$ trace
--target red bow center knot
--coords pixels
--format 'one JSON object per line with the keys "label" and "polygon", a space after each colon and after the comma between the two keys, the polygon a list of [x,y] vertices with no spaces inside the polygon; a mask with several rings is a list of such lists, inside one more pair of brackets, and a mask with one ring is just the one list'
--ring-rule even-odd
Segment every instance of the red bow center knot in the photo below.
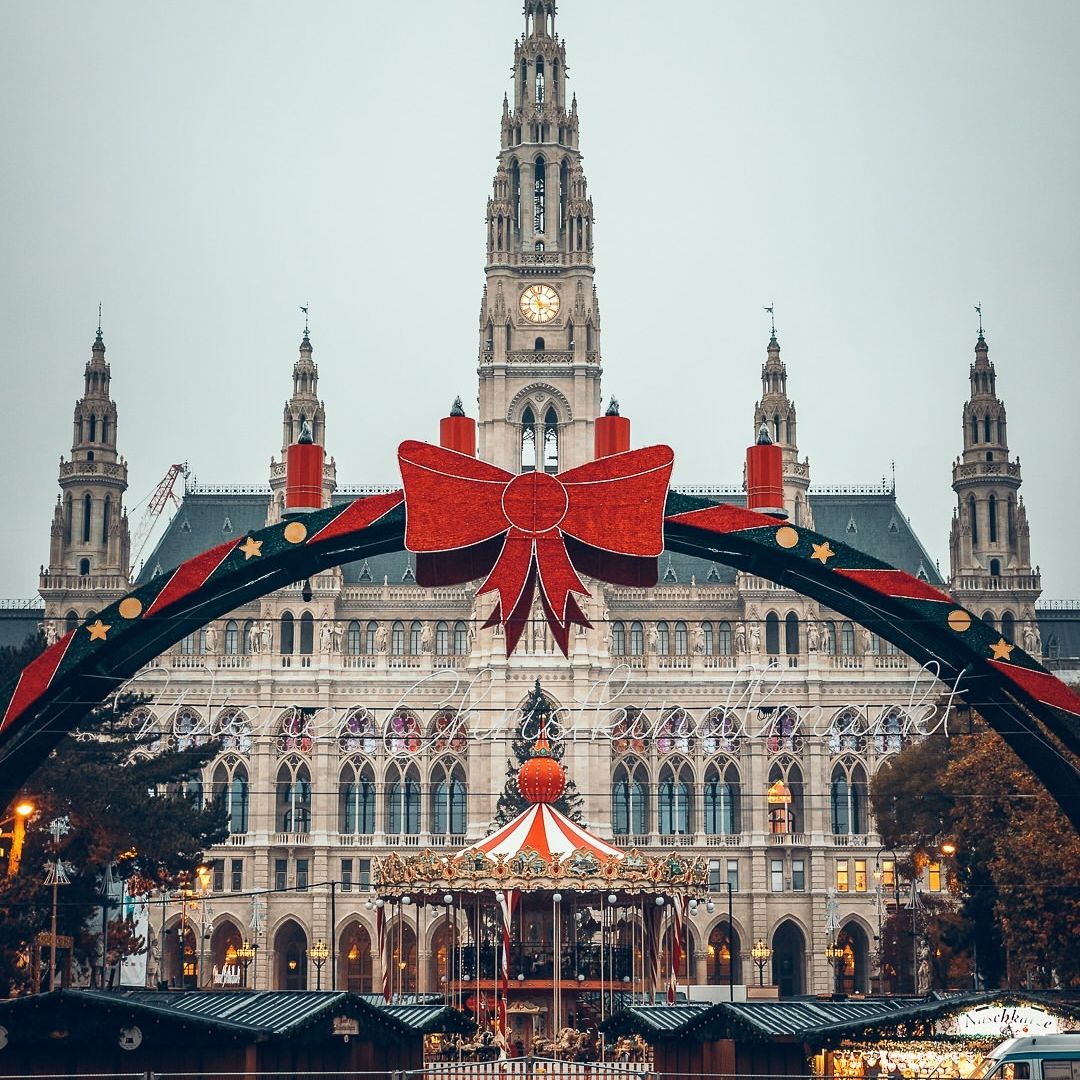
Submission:
{"label": "red bow center knot", "polygon": [[669,447],[656,446],[605,457],[557,475],[535,472],[516,475],[472,457],[429,444],[409,441],[398,448],[406,505],[406,548],[417,554],[417,582],[429,587],[457,584],[484,577],[477,595],[495,591],[498,601],[485,626],[504,624],[509,656],[525,628],[537,588],[547,622],[562,651],[567,655],[570,625],[591,626],[574,596],[591,596],[578,572],[615,584],[646,586],[657,583],[656,559],[663,549],[664,506],[674,456]]}

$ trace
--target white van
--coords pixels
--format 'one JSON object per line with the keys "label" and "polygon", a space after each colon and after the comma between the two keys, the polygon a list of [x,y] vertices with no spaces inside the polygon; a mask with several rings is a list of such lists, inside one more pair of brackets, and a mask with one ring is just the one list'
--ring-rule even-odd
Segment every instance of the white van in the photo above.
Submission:
{"label": "white van", "polygon": [[1007,1040],[996,1047],[984,1060],[978,1075],[979,1080],[1068,1080],[1080,1080],[1080,1033],[1020,1037]]}

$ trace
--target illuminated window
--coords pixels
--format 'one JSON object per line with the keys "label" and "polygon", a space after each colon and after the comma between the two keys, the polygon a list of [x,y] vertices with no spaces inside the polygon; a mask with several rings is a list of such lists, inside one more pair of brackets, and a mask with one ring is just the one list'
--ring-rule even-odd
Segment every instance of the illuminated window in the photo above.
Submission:
{"label": "illuminated window", "polygon": [[928,863],[927,870],[928,889],[932,892],[940,892],[942,888],[942,877],[940,863]]}
{"label": "illuminated window", "polygon": [[849,891],[849,865],[847,861],[838,861],[836,865],[836,891],[846,893]]}
{"label": "illuminated window", "polygon": [[866,862],[863,860],[855,860],[854,865],[854,891],[858,893],[862,893],[867,891],[867,877]]}

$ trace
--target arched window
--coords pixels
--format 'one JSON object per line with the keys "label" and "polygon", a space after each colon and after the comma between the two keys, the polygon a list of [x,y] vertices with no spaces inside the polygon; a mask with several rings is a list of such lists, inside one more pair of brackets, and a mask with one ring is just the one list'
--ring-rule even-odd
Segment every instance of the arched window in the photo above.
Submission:
{"label": "arched window", "polygon": [[64,502],[64,538],[66,542],[70,543],[72,538],[73,500],[69,492],[65,497]]}
{"label": "arched window", "polygon": [[798,615],[793,611],[787,614],[785,618],[785,652],[789,655],[797,655],[800,651],[800,635]]}
{"label": "arched window", "polygon": [[523,412],[521,418],[520,439],[521,443],[520,464],[522,472],[534,471],[536,467],[536,420],[532,408],[527,406]]}
{"label": "arched window", "polygon": [[660,655],[668,655],[670,651],[670,637],[668,625],[666,621],[659,621],[656,625],[656,652]]}
{"label": "arched window", "polygon": [[348,625],[346,640],[346,651],[348,655],[359,655],[362,651],[363,638],[360,623],[356,620],[351,620]]}
{"label": "arched window", "polygon": [[558,418],[554,409],[550,407],[545,414],[544,423],[544,468],[547,473],[558,473],[559,449]]}
{"label": "arched window", "polygon": [[96,416],[92,415],[89,418],[89,425],[88,442],[96,442],[96,432],[97,420]]}
{"label": "arched window", "polygon": [[804,788],[801,770],[796,763],[787,758],[780,758],[771,764],[768,776],[768,790],[767,799],[770,833],[801,833],[805,827],[804,806]]}
{"label": "arched window", "polygon": [[463,656],[469,654],[469,638],[467,626],[464,621],[459,620],[455,623],[454,630],[454,654]]}
{"label": "arched window", "polygon": [[385,790],[386,794],[386,830],[388,834],[395,835],[407,834],[414,835],[420,833],[421,809],[421,791],[419,771],[415,764],[411,763],[403,767],[393,763],[387,769]]}
{"label": "arched window", "polygon": [[370,993],[373,987],[372,976],[372,955],[371,938],[368,930],[357,921],[353,921],[346,928],[342,936],[339,952],[340,989],[356,993]]}
{"label": "arched window", "polygon": [[710,985],[726,986],[733,982],[741,984],[741,961],[738,935],[726,920],[717,924],[710,932],[707,949],[707,980]]}
{"label": "arched window", "polygon": [[302,655],[312,655],[314,648],[314,622],[312,614],[307,611],[302,613],[300,620],[300,646],[299,650]]}
{"label": "arched window", "polygon": [[702,638],[701,636],[702,652],[706,655],[712,655],[714,651],[715,642],[713,625],[711,621],[706,621],[701,624]]}
{"label": "arched window", "polygon": [[404,655],[405,651],[405,635],[403,622],[399,621],[395,621],[392,625],[391,632],[391,651],[393,655],[398,656]]}
{"label": "arched window", "polygon": [[337,730],[340,750],[346,754],[362,753],[370,755],[376,752],[378,745],[376,724],[370,712],[362,707],[358,707],[349,710]]}
{"label": "arched window", "polygon": [[675,623],[674,648],[675,656],[686,656],[688,653],[688,642],[687,627],[685,623],[680,621]]}
{"label": "arched window", "polygon": [[968,501],[968,507],[969,525],[972,543],[979,544],[979,537],[976,506],[976,502],[974,496],[969,496]]}
{"label": "arched window", "polygon": [[701,735],[702,748],[705,755],[709,756],[720,752],[727,753],[737,753],[740,738],[743,733],[742,726],[737,713],[733,710],[720,707],[710,710],[702,724]]}
{"label": "arched window", "polygon": [[648,829],[648,776],[644,765],[632,758],[620,763],[614,773],[612,793],[612,812],[613,830],[616,835],[644,835]]}
{"label": "arched window", "polygon": [[378,651],[378,631],[379,627],[377,622],[373,620],[368,622],[365,633],[364,651],[370,655],[375,655]]}
{"label": "arched window", "polygon": [[611,655],[616,656],[624,656],[626,651],[625,627],[623,621],[616,621],[612,623],[611,632]]}
{"label": "arched window", "polygon": [[630,636],[630,654],[633,656],[642,656],[644,653],[644,635],[643,626],[641,622],[636,621],[631,623]]}
{"label": "arched window", "polygon": [[1005,611],[1001,617],[1001,633],[1003,638],[1010,643],[1015,643],[1015,620],[1013,614],[1009,611]]}
{"label": "arched window", "polygon": [[543,234],[546,230],[546,163],[543,155],[538,155],[534,163],[534,204],[533,209],[534,213],[533,230],[535,234]]}
{"label": "arched window", "polygon": [[79,572],[80,576],[85,576],[89,575],[91,567],[91,560],[85,557],[80,559],[79,564]]}
{"label": "arched window", "polygon": [[65,620],[65,632],[70,632],[76,630],[79,624],[79,616],[73,609],[67,613]]}
{"label": "arched window", "polygon": [[990,494],[988,501],[988,542],[992,543],[996,543],[998,538],[997,504],[997,499],[994,494]]}
{"label": "arched window", "polygon": [[105,415],[102,419],[101,430],[101,443],[108,443],[109,439],[109,417]]}
{"label": "arched window", "polygon": [[294,618],[291,612],[286,611],[282,615],[280,621],[280,651],[282,655],[287,655],[292,654],[294,647]]}
{"label": "arched window", "polygon": [[277,776],[277,819],[280,832],[305,833],[310,831],[312,794],[310,776],[310,772],[306,763],[297,758],[290,758],[283,762],[279,768]]}
{"label": "arched window", "polygon": [[545,83],[544,61],[542,57],[537,57],[536,62],[535,85],[535,93],[534,100],[537,105],[541,105],[544,103]]}
{"label": "arched window", "polygon": [[450,637],[448,624],[444,621],[440,621],[436,624],[435,643],[435,651],[436,655],[445,656],[450,653]]}
{"label": "arched window", "polygon": [[693,816],[692,812],[694,787],[693,774],[687,762],[665,762],[661,769],[658,788],[658,830],[661,835],[691,835],[693,831]]}
{"label": "arched window", "polygon": [[997,619],[992,611],[986,610],[982,616],[982,621],[986,623],[989,627],[997,628]]}
{"label": "arched window", "polygon": [[275,935],[273,954],[276,960],[275,989],[290,991],[305,991],[307,987],[308,959],[306,934],[297,922],[289,918]]}
{"label": "arched window", "polygon": [[243,763],[230,758],[216,766],[213,778],[213,791],[215,799],[219,799],[223,802],[230,835],[241,835],[247,833],[249,816],[249,786],[247,770]]}
{"label": "arched window", "polygon": [[971,418],[971,439],[972,443],[976,443],[979,441],[978,436],[978,418],[974,414]]}
{"label": "arched window", "polygon": [[339,781],[339,832],[348,835],[372,835],[375,830],[375,786],[374,773],[370,763],[362,761],[348,761],[342,770]]}
{"label": "arched window", "polygon": [[430,826],[432,834],[462,836],[466,830],[466,808],[467,790],[464,770],[460,762],[448,760],[435,764],[431,774],[431,801]]}
{"label": "arched window", "polygon": [[844,656],[853,656],[855,653],[855,636],[853,624],[849,621],[845,621],[841,626],[840,643],[840,653]]}
{"label": "arched window", "polygon": [[[520,229],[520,165],[516,158],[511,161],[510,174],[511,202],[514,227]],[[520,143],[520,134],[516,140]]]}
{"label": "arched window", "polygon": [[991,419],[988,414],[983,420],[983,424],[984,442],[990,442],[992,438],[991,431]]}
{"label": "arched window", "polygon": [[704,786],[704,831],[710,835],[735,835],[741,831],[741,789],[738,768],[733,761],[711,762],[706,770]]}
{"label": "arched window", "polygon": [[767,613],[765,620],[765,647],[767,655],[778,655],[780,652],[780,643],[779,618],[776,612],[771,611]]}
{"label": "arched window", "polygon": [[415,620],[411,623],[410,632],[409,650],[411,655],[418,656],[423,652],[423,627],[421,622]]}
{"label": "arched window", "polygon": [[230,620],[226,623],[224,637],[224,647],[225,655],[233,656],[238,655],[240,651],[239,632],[237,624],[235,620]]}
{"label": "arched window", "polygon": [[109,531],[111,522],[112,496],[106,495],[103,505],[102,528],[101,538],[103,543],[107,543],[109,538]]}
{"label": "arched window", "polygon": [[730,622],[723,621],[718,624],[717,637],[717,650],[720,655],[724,656],[728,656],[732,655],[732,630]]}
{"label": "arched window", "polygon": [[90,542],[91,538],[92,500],[90,494],[85,494],[83,498],[83,526],[82,539],[84,543]]}
{"label": "arched window", "polygon": [[865,770],[859,761],[845,758],[834,766],[831,777],[830,790],[833,835],[864,835],[867,830],[867,782]]}

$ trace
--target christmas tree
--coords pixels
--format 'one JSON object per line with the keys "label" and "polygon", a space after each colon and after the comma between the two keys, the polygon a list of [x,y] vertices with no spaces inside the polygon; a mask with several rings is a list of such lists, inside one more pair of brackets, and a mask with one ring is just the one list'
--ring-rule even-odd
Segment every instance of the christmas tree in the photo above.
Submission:
{"label": "christmas tree", "polygon": [[[551,703],[544,694],[538,678],[533,689],[521,708],[520,719],[511,745],[516,761],[507,760],[506,781],[496,808],[495,825],[507,824],[532,804],[519,791],[517,778],[520,767],[533,755],[537,738],[542,732],[549,742],[551,755],[555,761],[562,761],[565,745],[559,726],[551,721]],[[567,778],[565,791],[551,806],[578,824],[585,824],[581,817],[581,799],[572,780]]]}

